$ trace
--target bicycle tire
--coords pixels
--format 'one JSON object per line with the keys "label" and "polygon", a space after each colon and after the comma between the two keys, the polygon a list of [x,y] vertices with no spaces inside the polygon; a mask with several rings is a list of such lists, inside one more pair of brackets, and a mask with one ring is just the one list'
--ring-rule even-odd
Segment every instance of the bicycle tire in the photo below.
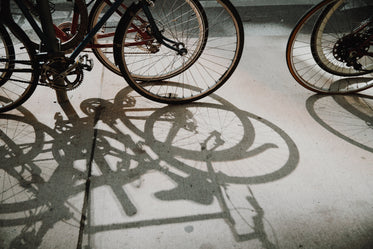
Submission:
{"label": "bicycle tire", "polygon": [[[119,7],[110,17],[103,26],[97,34],[93,37],[92,42],[92,50],[97,59],[108,69],[114,73],[121,76],[122,74],[119,68],[116,66],[113,51],[113,43],[115,31],[121,18],[124,14],[133,1],[131,0],[125,0]],[[93,28],[111,5],[111,0],[97,0],[89,13],[89,30],[93,29]],[[206,17],[204,15],[203,9],[197,1],[191,1],[192,5],[195,5],[199,13],[195,14],[200,16],[205,24],[207,23]],[[203,27],[205,31],[201,33],[205,36],[203,40],[207,40],[207,25]],[[137,78],[142,78],[143,75],[137,75]],[[200,50],[202,50],[204,45],[202,42]],[[154,76],[153,75],[153,79],[158,77]],[[164,76],[159,79],[165,78]]]}
{"label": "bicycle tire", "polygon": [[319,64],[315,55],[311,44],[315,38],[311,38],[315,31],[315,27],[324,11],[326,12],[335,3],[340,0],[325,0],[311,8],[296,24],[289,37],[286,50],[286,58],[288,69],[295,80],[303,87],[316,93],[329,94],[340,94],[358,92],[367,89],[373,85],[373,78],[367,74],[349,74],[339,75],[326,70]]}
{"label": "bicycle tire", "polygon": [[[205,47],[208,35],[208,25],[206,16],[200,3],[195,0],[181,0],[173,2],[172,6],[168,6],[166,1],[156,1],[156,7],[151,9],[152,13],[156,13],[156,21],[158,25],[162,25],[163,32],[170,37],[175,38],[177,32],[184,32],[184,30],[180,31],[179,27],[186,26],[191,29],[185,32],[182,39],[177,40],[184,43],[188,39],[195,39],[192,55],[187,57],[181,66],[177,61],[179,60],[178,55],[171,50],[163,47],[153,38],[146,38],[133,31],[131,38],[139,43],[144,42],[140,45],[134,46],[127,58],[131,57],[134,63],[138,64],[139,62],[148,61],[141,65],[144,66],[148,62],[150,63],[145,66],[148,68],[153,68],[154,71],[150,70],[136,70],[131,69],[132,76],[137,79],[146,81],[153,80],[162,80],[170,78],[182,72],[192,65],[198,58]],[[149,27],[146,17],[141,8],[137,10],[129,10],[136,13],[133,18],[136,22],[130,22],[140,29],[145,29]],[[161,68],[156,66],[157,62],[163,63],[166,68]],[[164,72],[154,72],[159,69]],[[191,37],[197,34],[197,38]],[[124,27],[123,31],[127,31]],[[191,18],[186,20],[187,17]]]}
{"label": "bicycle tire", "polygon": [[[361,45],[365,42],[368,37],[364,38],[360,36],[355,36],[360,33],[351,36],[355,31],[357,27],[354,26],[353,20],[346,8],[354,8],[358,7],[357,3],[353,0],[339,0],[328,5],[322,12],[315,25],[311,38],[311,46],[312,52],[316,61],[321,68],[330,73],[341,76],[360,76],[372,72],[373,57],[365,56],[357,60],[363,68],[360,70],[347,65],[346,60],[348,60],[345,45],[347,43],[351,44],[356,42]],[[359,20],[364,19],[363,13],[360,13]],[[365,45],[363,49],[370,49]],[[370,66],[370,68],[365,68],[366,66]]]}
{"label": "bicycle tire", "polygon": [[[200,50],[195,48],[195,32],[183,40],[184,37],[179,38],[178,35],[187,33],[183,26],[179,24],[179,33],[171,33],[170,38],[176,40],[180,39],[184,44],[189,53],[191,50],[195,57],[184,64],[182,56],[176,59],[166,62],[161,62],[156,53],[152,53],[152,58],[137,55],[132,57],[134,46],[128,46],[128,44],[136,44],[137,37],[132,34],[131,26],[135,18],[142,10],[140,4],[136,4],[131,7],[122,18],[114,39],[114,49],[115,61],[129,85],[140,94],[145,97],[157,102],[169,104],[182,104],[198,100],[212,93],[222,86],[229,78],[237,67],[242,54],[244,39],[242,22],[237,11],[229,1],[225,0],[220,0],[212,7],[204,10],[207,19],[208,27],[208,33],[207,38]],[[149,74],[147,79],[137,77],[136,72],[139,70],[144,70]],[[180,68],[161,77],[159,72],[177,66]],[[165,30],[164,35],[168,36],[167,24],[163,24],[161,30]],[[134,63],[147,62],[139,67]],[[174,4],[180,7],[180,1],[175,1]],[[163,5],[160,0],[155,3]],[[167,48],[161,47],[161,49],[172,50]],[[192,0],[185,0],[188,4]],[[177,53],[174,50],[170,53]]]}
{"label": "bicycle tire", "polygon": [[0,42],[5,42],[5,46],[0,45],[0,55],[6,55],[6,58],[2,57],[1,60],[2,62],[0,68],[4,70],[6,78],[1,81],[0,90],[0,96],[2,96],[0,103],[0,113],[8,111],[17,107],[24,103],[32,94],[34,92],[38,82],[39,76],[39,72],[36,60],[34,56],[36,53],[30,40],[20,27],[14,24],[9,26],[9,30],[12,30],[12,40],[9,40],[11,36],[3,24],[0,24],[0,35],[1,37]]}
{"label": "bicycle tire", "polygon": [[[3,51],[1,55],[5,55],[5,58],[9,58],[9,60],[14,60],[15,58],[15,54],[12,41],[9,35],[4,26],[0,25],[0,40],[1,38],[0,45],[0,50]],[[7,61],[3,61],[5,62],[1,62],[0,68],[5,70],[4,71],[2,70],[0,78],[0,86],[1,86],[10,79],[10,78],[12,74],[12,69],[14,69],[14,65]]]}

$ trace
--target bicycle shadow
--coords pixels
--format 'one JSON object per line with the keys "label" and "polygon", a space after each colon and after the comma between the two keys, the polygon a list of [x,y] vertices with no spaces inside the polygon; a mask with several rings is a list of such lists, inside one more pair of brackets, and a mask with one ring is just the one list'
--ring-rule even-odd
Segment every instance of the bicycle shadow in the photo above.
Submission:
{"label": "bicycle shadow", "polygon": [[[74,113],[66,113],[67,119],[60,113],[55,114],[55,126],[51,128],[39,122],[33,114],[21,107],[13,114],[0,114],[1,141],[0,151],[3,179],[0,209],[0,232],[7,235],[3,239],[5,246],[11,248],[23,246],[38,247],[55,227],[76,227],[67,231],[74,237],[79,229],[78,247],[96,247],[90,238],[105,232],[126,229],[221,219],[226,222],[237,242],[258,239],[265,248],[277,248],[275,234],[267,235],[268,224],[264,220],[265,214],[251,188],[254,184],[270,182],[286,177],[296,168],[299,158],[297,147],[289,136],[282,130],[267,120],[239,109],[216,95],[211,95],[206,102],[177,106],[165,106],[146,101],[127,87],[118,93],[113,100],[89,99],[82,102],[80,107],[87,116],[80,118]],[[239,195],[232,189],[240,185],[246,190]],[[61,109],[72,111],[70,102],[65,102]],[[181,202],[197,212],[187,212],[185,208],[180,209]],[[109,219],[105,212],[116,210]],[[102,209],[105,200],[112,204]],[[246,206],[245,210],[239,210],[237,206]],[[153,213],[146,213],[155,208]],[[136,195],[142,192],[141,198]],[[11,235],[10,228],[15,230]]]}
{"label": "bicycle shadow", "polygon": [[373,131],[373,97],[368,93],[370,95],[362,94],[336,95],[314,95],[309,98],[306,103],[307,110],[316,121],[328,131],[353,145],[370,152],[373,152],[373,145],[372,141]]}

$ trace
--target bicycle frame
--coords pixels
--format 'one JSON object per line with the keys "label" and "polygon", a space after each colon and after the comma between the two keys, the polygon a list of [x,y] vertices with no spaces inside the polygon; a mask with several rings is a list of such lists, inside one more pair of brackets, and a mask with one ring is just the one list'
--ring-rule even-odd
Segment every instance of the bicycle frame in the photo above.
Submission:
{"label": "bicycle frame", "polygon": [[[56,37],[60,39],[63,42],[67,41],[69,38],[69,36],[60,28],[53,24],[53,27],[56,34]],[[29,15],[27,8],[31,9],[35,9],[35,8],[30,0],[21,0],[23,4],[21,5],[19,3],[19,6],[21,6],[23,14],[26,16],[27,15]],[[74,34],[77,32],[78,22],[79,15],[74,8],[72,23],[71,24],[71,33]],[[35,27],[37,26],[32,26]]]}
{"label": "bicycle frame", "polygon": [[[184,44],[173,41],[163,36],[157,26],[149,8],[149,7],[155,0],[152,1],[148,0],[143,0],[139,2],[143,5],[142,6],[143,10],[149,21],[150,26],[153,34],[156,39],[160,44],[164,45],[170,49],[175,51],[179,54],[182,55],[187,53],[187,51],[184,47]],[[71,55],[70,59],[74,60],[84,48],[86,48],[92,39],[97,33],[102,26],[103,26],[113,13],[117,11],[119,7],[124,5],[122,4],[124,0],[115,0],[112,5],[109,1],[105,1],[110,7],[101,19],[97,23],[78,46]],[[146,32],[142,32],[140,29],[133,25],[134,31],[128,31],[131,32],[138,32],[142,36],[148,39],[153,39]],[[127,44],[127,46],[135,46],[147,43],[146,41],[142,41],[142,42]],[[141,18],[137,17],[142,21],[145,22]],[[172,45],[168,44],[167,42],[171,43]]]}
{"label": "bicycle frame", "polygon": [[[43,44],[48,44],[48,38],[46,34],[44,33],[30,13],[27,7],[27,5],[23,4],[22,0],[14,0],[20,9],[31,26],[34,31],[35,31],[37,35],[40,39]],[[9,16],[5,19],[10,19],[11,21],[11,16],[9,12]]]}
{"label": "bicycle frame", "polygon": [[116,0],[111,6],[107,12],[104,15],[93,28],[85,37],[83,40],[77,47],[70,56],[69,58],[74,61],[79,54],[89,43],[95,35],[99,30],[105,23],[116,10],[117,10],[124,0]]}
{"label": "bicycle frame", "polygon": [[[229,0],[217,0],[218,13],[215,8],[206,12],[199,0],[162,1],[156,0],[108,0],[114,4],[108,7],[106,0],[96,1],[88,16],[87,2],[80,0],[54,8],[65,15],[50,15],[53,9],[47,0],[37,0],[39,15],[35,7],[28,12],[38,14],[33,17],[49,37],[40,49],[34,38],[38,39],[34,31],[30,37],[21,27],[22,23],[15,22],[16,18],[12,20],[1,20],[1,31],[4,56],[4,76],[17,76],[12,69],[13,65],[23,69],[21,65],[25,62],[29,71],[20,76],[27,78],[22,82],[15,78],[4,78],[2,89],[12,92],[7,101],[0,105],[0,112],[4,112],[21,105],[31,96],[37,85],[47,86],[59,92],[73,90],[83,82],[84,72],[93,68],[93,60],[88,58],[87,54],[81,54],[90,43],[114,43],[111,49],[93,49],[94,54],[103,66],[120,76],[140,94],[151,100],[167,104],[192,102],[202,98],[217,90],[229,79],[236,68],[242,55],[244,42],[244,28],[238,12]],[[67,41],[58,44],[53,26],[53,18],[58,26],[71,38]],[[66,16],[66,10],[70,14],[75,10],[79,18],[76,34],[70,36],[72,16]],[[108,39],[97,40],[97,34],[108,34],[115,30],[115,36]],[[222,34],[224,42],[216,38],[208,34]],[[0,0],[6,7],[10,0]],[[130,7],[126,10],[120,7],[123,3]],[[58,49],[49,49],[49,41],[52,45]],[[28,23],[23,15],[20,21]],[[51,32],[46,32],[46,26],[50,26]],[[124,16],[118,15],[115,11],[123,12]],[[25,89],[22,83],[29,84]],[[43,20],[45,15],[51,18]],[[47,6],[40,8],[41,3]],[[14,48],[11,52],[7,47]]]}

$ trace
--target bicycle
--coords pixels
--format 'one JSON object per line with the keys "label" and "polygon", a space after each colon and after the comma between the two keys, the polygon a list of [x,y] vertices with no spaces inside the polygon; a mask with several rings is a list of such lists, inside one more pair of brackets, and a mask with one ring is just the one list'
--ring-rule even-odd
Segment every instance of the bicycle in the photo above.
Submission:
{"label": "bicycle", "polygon": [[[195,0],[176,1],[170,6],[168,1],[159,0],[155,2],[143,0],[132,4],[122,17],[116,30],[114,40],[114,46],[115,60],[128,84],[145,97],[162,103],[175,104],[186,103],[200,99],[215,91],[227,81],[237,66],[242,54],[244,40],[242,23],[234,6],[228,0],[219,0],[211,10],[206,12],[207,22],[203,17],[204,8]],[[9,14],[10,10],[3,7],[10,1],[2,2],[2,14],[7,17],[2,22],[0,30],[1,34],[1,42],[6,45],[0,47],[5,57],[1,58],[1,79],[0,92],[9,99],[0,105],[0,112],[7,111],[21,104],[30,97],[38,83],[58,90],[71,90],[80,85],[83,79],[83,69],[91,70],[93,64],[86,56],[79,57],[77,63],[75,60],[91,41],[100,28],[118,8],[124,0],[116,0],[105,14],[68,57],[63,54],[36,53],[31,41],[20,27],[14,22]],[[37,34],[42,42],[47,40],[39,28]],[[188,90],[187,85],[200,87],[197,91]],[[171,87],[170,81],[179,83]],[[50,40],[42,44],[47,45],[51,44]],[[16,43],[22,44],[21,51]],[[166,7],[169,13],[164,15]],[[217,33],[224,27],[223,33]],[[15,36],[10,38],[9,32]],[[156,18],[163,15],[163,19]],[[137,13],[134,17],[131,13]]]}
{"label": "bicycle", "polygon": [[[16,1],[16,2],[19,6],[24,14],[31,24],[32,27],[36,32],[40,39],[44,44],[48,43],[42,32],[36,24],[29,13],[28,12],[25,6],[22,5],[23,1]],[[73,77],[73,81],[71,81],[67,80],[68,85],[67,89],[69,90],[74,88],[79,85],[82,80],[82,74],[81,70],[79,71],[74,71],[75,75],[75,80]],[[75,10],[78,10],[78,13],[84,13],[84,6],[82,1],[78,1],[75,3],[75,7],[74,13],[76,12]],[[65,47],[65,49],[69,49],[72,45],[75,45],[77,39],[74,39],[74,41],[69,41],[68,44],[70,47]],[[48,72],[49,75],[44,75],[44,79],[42,79],[42,80],[45,84],[47,79],[54,73]],[[97,24],[97,29],[112,15],[108,15],[98,26]],[[117,7],[112,8],[112,10],[117,10],[118,7],[119,9],[119,1],[117,1]],[[200,6],[198,6],[194,9],[201,12],[202,10]],[[85,39],[85,45],[89,45],[88,44],[89,39]],[[70,59],[74,58],[78,55],[72,55]],[[205,34],[205,32],[201,31],[200,30],[200,34]],[[146,35],[144,32],[140,31],[142,35]],[[192,1],[194,2],[188,2],[191,3],[195,4],[198,2]],[[201,18],[201,14],[195,17]],[[84,22],[84,20],[87,18],[83,18],[80,20]],[[181,8],[179,9],[185,10],[185,8],[178,7]],[[14,21],[13,23],[11,22],[12,26],[14,26]],[[81,17],[87,16],[82,14]],[[73,24],[73,26],[77,26],[77,24]],[[84,49],[82,45],[80,49]],[[55,25],[54,30],[56,30],[56,26]],[[9,11],[2,11],[5,12],[11,12]],[[179,1],[180,2],[178,3],[183,2],[185,1]],[[10,17],[6,18],[10,20]],[[79,32],[83,32],[81,29]],[[159,40],[163,39],[164,38],[160,38]],[[145,25],[146,26],[147,25],[143,23],[143,25]],[[81,26],[79,27],[83,26],[85,25],[79,25]],[[201,25],[200,27],[205,27]],[[74,14],[74,18],[76,15]],[[64,24],[61,26],[65,26]],[[177,21],[176,24],[178,24]],[[6,46],[9,47],[9,45]],[[185,7],[185,2],[184,4]]]}
{"label": "bicycle", "polygon": [[[68,52],[72,52],[74,47],[78,45],[84,37],[84,35],[87,31],[92,30],[97,23],[110,7],[114,3],[110,0],[101,0],[93,1],[93,0],[86,4],[83,0],[79,0],[67,7],[72,13],[71,17],[66,18],[62,23],[58,22],[52,16],[54,24],[53,25],[57,37],[61,42],[61,50]],[[133,0],[125,0],[103,25],[95,36],[93,36],[92,41],[85,47],[92,50],[97,59],[107,68],[111,71],[119,75],[122,75],[119,68],[116,66],[113,55],[113,40],[116,28],[121,18]],[[200,18],[204,20],[201,26],[207,24],[206,16],[202,10],[202,6],[198,6]],[[28,7],[32,13],[36,13],[35,6],[28,0],[22,0],[22,2],[26,2]],[[206,25],[202,31],[203,38],[201,42],[206,41],[208,32]],[[141,21],[142,27],[147,25],[145,20],[138,16],[137,19]],[[94,3],[88,14],[87,9],[92,3]],[[53,9],[53,13],[59,9],[50,7]],[[200,3],[196,1],[197,2],[192,3],[196,5]],[[172,7],[169,11],[173,11]]]}
{"label": "bicycle", "polygon": [[[50,1],[52,15],[53,25],[57,38],[61,41],[61,50],[71,53],[76,46],[81,42],[87,32],[93,28],[110,7],[114,3],[110,0],[92,0],[87,3],[83,0],[76,0],[63,8],[69,10],[71,13],[61,20],[61,14],[57,13],[60,10]],[[132,1],[125,0],[103,25],[99,30],[97,34],[93,37],[91,42],[86,47],[87,49],[91,49],[97,59],[108,69],[116,74],[121,75],[120,69],[116,66],[113,55],[113,39],[115,34],[115,30],[118,24],[120,19],[128,8]],[[30,1],[32,0],[21,0],[25,4],[31,13],[35,13],[37,17],[37,6]],[[38,48],[38,44],[35,43],[35,47]],[[89,11],[87,10],[93,4]],[[146,25],[143,19],[143,25]],[[57,17],[54,17],[56,12]]]}
{"label": "bicycle", "polygon": [[292,75],[300,85],[310,90],[320,93],[342,94],[356,92],[364,90],[373,86],[373,54],[371,45],[373,44],[373,21],[372,17],[373,9],[373,2],[364,0],[325,0],[311,8],[299,21],[292,31],[287,45],[286,56],[288,67]]}

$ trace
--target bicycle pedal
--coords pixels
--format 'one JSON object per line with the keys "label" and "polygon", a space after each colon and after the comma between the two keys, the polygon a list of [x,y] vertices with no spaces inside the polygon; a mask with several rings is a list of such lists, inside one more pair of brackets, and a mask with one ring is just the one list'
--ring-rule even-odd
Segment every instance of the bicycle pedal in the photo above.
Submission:
{"label": "bicycle pedal", "polygon": [[78,62],[80,67],[85,70],[90,71],[94,68],[93,67],[94,63],[92,59],[88,58],[88,55],[86,54],[79,57],[79,62]]}

